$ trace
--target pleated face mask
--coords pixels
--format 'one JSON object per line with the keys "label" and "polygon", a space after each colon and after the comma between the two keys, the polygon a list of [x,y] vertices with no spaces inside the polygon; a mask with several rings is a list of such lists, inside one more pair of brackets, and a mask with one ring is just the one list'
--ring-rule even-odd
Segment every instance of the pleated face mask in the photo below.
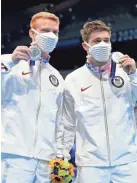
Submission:
{"label": "pleated face mask", "polygon": [[92,46],[89,45],[89,44],[85,42],[89,47],[89,49],[90,57],[94,58],[96,61],[101,62],[107,62],[109,59],[111,52],[111,44],[106,43],[103,41],[101,41],[101,42]]}
{"label": "pleated face mask", "polygon": [[51,53],[55,48],[57,44],[58,40],[58,36],[57,36],[52,32],[40,33],[36,31],[36,30],[32,28],[32,31],[36,33],[37,34],[35,38],[35,41],[36,43],[43,52],[47,53]]}

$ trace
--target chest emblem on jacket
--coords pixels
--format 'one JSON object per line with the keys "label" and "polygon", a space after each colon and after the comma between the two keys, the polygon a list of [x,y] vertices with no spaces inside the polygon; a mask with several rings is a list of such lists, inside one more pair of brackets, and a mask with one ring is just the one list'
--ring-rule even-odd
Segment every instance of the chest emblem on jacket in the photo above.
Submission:
{"label": "chest emblem on jacket", "polygon": [[50,81],[53,86],[57,87],[59,84],[59,80],[55,77],[57,76],[51,75],[50,74],[49,79]]}
{"label": "chest emblem on jacket", "polygon": [[124,81],[122,77],[118,76],[116,76],[112,79],[112,83],[115,87],[120,88],[124,85]]}

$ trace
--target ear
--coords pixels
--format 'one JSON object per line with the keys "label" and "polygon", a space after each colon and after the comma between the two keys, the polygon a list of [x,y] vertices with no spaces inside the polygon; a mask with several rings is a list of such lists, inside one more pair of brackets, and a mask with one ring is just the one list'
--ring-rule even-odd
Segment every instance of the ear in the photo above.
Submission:
{"label": "ear", "polygon": [[83,48],[87,53],[89,48],[86,44],[86,43],[83,42],[82,45]]}
{"label": "ear", "polygon": [[35,34],[30,28],[29,33],[29,35],[32,40],[34,41],[35,39]]}

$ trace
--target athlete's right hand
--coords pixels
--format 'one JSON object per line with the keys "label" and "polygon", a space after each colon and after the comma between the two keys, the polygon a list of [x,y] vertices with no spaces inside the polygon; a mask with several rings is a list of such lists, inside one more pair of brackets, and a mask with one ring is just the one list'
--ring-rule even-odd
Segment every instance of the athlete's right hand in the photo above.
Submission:
{"label": "athlete's right hand", "polygon": [[14,61],[16,63],[20,61],[21,60],[29,61],[31,54],[31,52],[30,48],[29,48],[26,46],[17,46],[15,50],[13,52],[11,56],[13,62]]}

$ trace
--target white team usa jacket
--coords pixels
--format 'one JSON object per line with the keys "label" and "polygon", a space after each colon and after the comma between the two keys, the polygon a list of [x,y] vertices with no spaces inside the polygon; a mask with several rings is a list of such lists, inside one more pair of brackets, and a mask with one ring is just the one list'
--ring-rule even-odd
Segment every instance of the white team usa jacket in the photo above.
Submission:
{"label": "white team usa jacket", "polygon": [[[64,82],[62,77],[56,69],[52,67],[49,63],[41,63],[37,60],[35,66],[30,67],[27,62],[21,61],[15,65],[11,60],[11,55],[1,55],[2,63],[2,110],[2,126],[3,130],[2,139],[2,152],[15,154],[23,156],[32,157],[44,160],[50,160],[56,156],[56,153],[60,153],[56,151],[58,143],[56,142],[57,136],[56,129],[60,116],[59,107],[61,103],[62,98],[62,94]],[[62,132],[61,129],[58,133],[59,137]],[[59,143],[58,151],[61,147]],[[4,68],[4,64],[5,65],[7,69]]]}
{"label": "white team usa jacket", "polygon": [[76,131],[76,162],[77,166],[112,166],[124,164],[137,160],[137,145],[136,141],[137,137],[137,127],[134,114],[135,101],[137,101],[137,72],[129,76],[125,73],[123,69],[119,67],[119,64],[117,64],[116,71],[116,76],[120,76],[121,80],[115,80],[113,83],[120,87],[115,87],[112,83],[109,74],[108,70],[101,72],[98,67],[96,70],[97,72],[92,71],[85,65],[80,68],[69,74],[65,80],[65,86],[63,108],[63,115],[62,120],[64,124],[65,129],[63,146],[64,152],[64,156],[69,159],[69,152],[72,147],[74,138]]}

